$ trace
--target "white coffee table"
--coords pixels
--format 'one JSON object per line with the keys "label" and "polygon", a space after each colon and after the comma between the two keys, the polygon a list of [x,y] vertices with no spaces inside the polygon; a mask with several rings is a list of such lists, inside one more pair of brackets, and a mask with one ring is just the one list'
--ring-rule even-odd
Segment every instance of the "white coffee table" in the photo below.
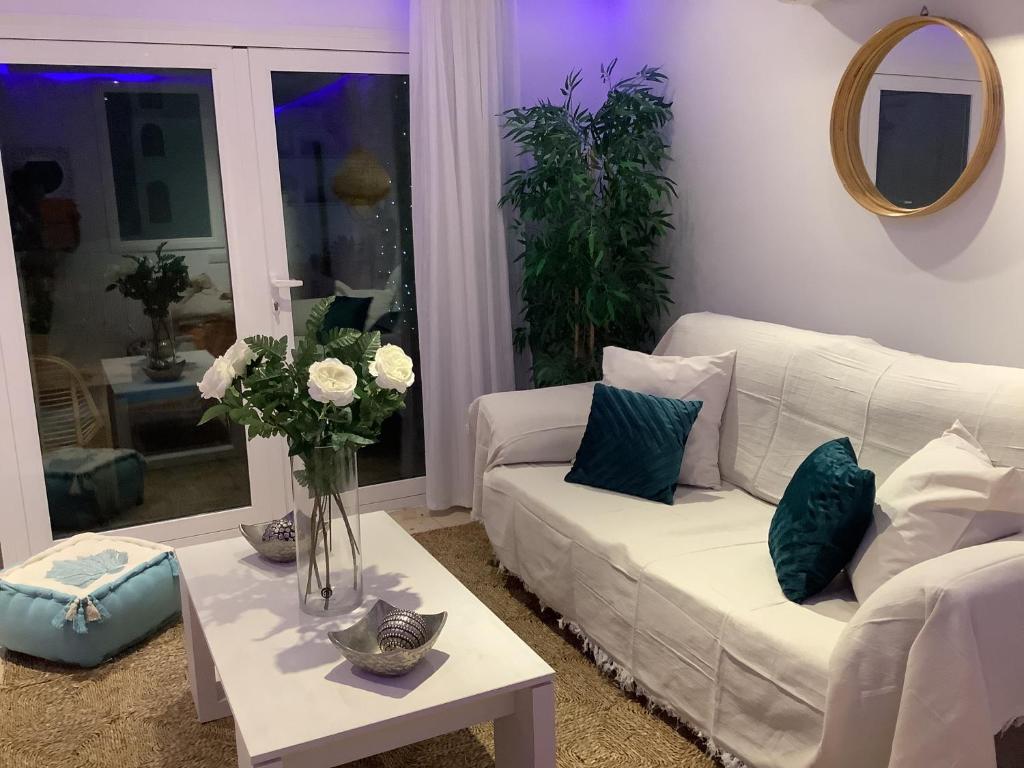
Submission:
{"label": "white coffee table", "polygon": [[333,620],[318,620],[300,613],[293,565],[276,565],[260,559],[241,537],[178,549],[188,672],[199,720],[203,722],[234,715],[238,761],[243,768],[328,768],[488,720],[495,723],[496,762],[500,768],[555,767],[554,672],[545,662],[383,511],[361,516],[366,600],[363,611],[379,597],[401,608],[427,612],[449,611],[448,621],[434,647],[419,666],[403,678],[382,678],[354,670],[328,639],[325,632],[352,624],[361,614]]}

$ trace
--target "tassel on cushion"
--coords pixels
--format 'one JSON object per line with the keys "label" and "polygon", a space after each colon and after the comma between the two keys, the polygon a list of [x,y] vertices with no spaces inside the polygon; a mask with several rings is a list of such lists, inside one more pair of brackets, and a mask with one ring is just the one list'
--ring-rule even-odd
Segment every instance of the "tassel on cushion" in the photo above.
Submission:
{"label": "tassel on cushion", "polygon": [[78,599],[73,599],[55,615],[51,623],[55,629],[62,629],[66,623],[73,620],[78,607]]}
{"label": "tassel on cushion", "polygon": [[57,629],[61,629],[70,621],[74,632],[78,634],[88,633],[87,622],[98,621],[109,616],[109,612],[104,608],[95,604],[89,597],[72,599],[54,618],[51,623]]}
{"label": "tassel on cushion", "polygon": [[85,608],[83,604],[79,602],[78,609],[74,615],[72,626],[76,634],[84,634],[88,632],[85,615]]}
{"label": "tassel on cushion", "polygon": [[92,604],[94,605],[97,610],[101,620],[110,619],[110,613],[108,609],[101,603],[91,600]]}
{"label": "tassel on cushion", "polygon": [[101,620],[101,615],[95,604],[89,597],[84,599],[85,615],[85,620],[88,622],[95,622]]}
{"label": "tassel on cushion", "polygon": [[173,552],[168,554],[168,560],[172,577],[178,577],[180,572],[180,568],[175,554]]}

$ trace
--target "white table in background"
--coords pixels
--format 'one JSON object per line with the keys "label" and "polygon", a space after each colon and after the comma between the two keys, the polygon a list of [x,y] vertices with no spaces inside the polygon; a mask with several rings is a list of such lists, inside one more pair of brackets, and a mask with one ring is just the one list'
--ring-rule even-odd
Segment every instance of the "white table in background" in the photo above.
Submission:
{"label": "white table in background", "polygon": [[[102,359],[101,364],[109,389],[110,413],[116,447],[134,448],[131,425],[133,411],[149,412],[154,404],[175,404],[185,406],[194,402],[197,413],[201,414],[202,408],[197,385],[215,358],[206,350],[188,350],[176,353],[186,361],[181,378],[172,382],[156,382],[149,379],[143,370],[146,357],[140,356]],[[212,453],[234,450],[239,446],[226,442],[223,446],[206,446],[146,457],[151,460],[166,461]]]}
{"label": "white table in background", "polygon": [[259,558],[241,537],[178,549],[188,671],[198,717],[203,722],[234,715],[239,766],[243,768],[328,768],[493,719],[495,726],[496,763],[499,768],[555,768],[554,671],[450,573],[383,511],[361,516],[366,600],[362,612],[380,597],[397,606],[425,613],[449,611],[448,621],[437,642],[421,664],[405,677],[383,678],[354,670],[327,638],[326,631],[351,625],[362,613],[334,619],[315,619],[299,612],[294,565],[275,565]]}

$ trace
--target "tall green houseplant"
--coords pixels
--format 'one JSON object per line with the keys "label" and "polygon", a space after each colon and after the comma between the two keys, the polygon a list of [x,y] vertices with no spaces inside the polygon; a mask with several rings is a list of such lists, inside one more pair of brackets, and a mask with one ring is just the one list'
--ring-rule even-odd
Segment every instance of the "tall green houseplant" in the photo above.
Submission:
{"label": "tall green houseplant", "polygon": [[578,103],[575,93],[582,80],[580,71],[572,72],[563,83],[561,104],[544,101],[530,107],[511,109],[502,114],[507,138],[513,140],[530,165],[509,175],[500,204],[513,208],[521,246],[524,325],[514,332],[517,348],[531,348],[535,385],[545,386],[599,379],[601,350],[609,345],[646,349],[655,341],[654,323],[669,305],[668,270],[656,259],[655,246],[671,227],[668,205],[676,194],[674,182],[662,173],[670,152],[663,133],[672,116],[671,105],[659,92],[668,78],[657,68],[645,67],[629,78],[612,81],[614,62],[601,70],[602,81],[609,85],[606,101],[594,112]]}

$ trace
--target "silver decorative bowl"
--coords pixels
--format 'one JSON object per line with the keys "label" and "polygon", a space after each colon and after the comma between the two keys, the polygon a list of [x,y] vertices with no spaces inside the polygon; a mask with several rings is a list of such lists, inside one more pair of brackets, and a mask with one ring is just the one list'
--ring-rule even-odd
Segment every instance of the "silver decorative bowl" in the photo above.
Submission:
{"label": "silver decorative bowl", "polygon": [[282,540],[273,538],[264,540],[263,535],[266,530],[274,521],[252,524],[240,524],[239,529],[242,535],[256,551],[260,556],[275,562],[293,562],[296,558],[296,544],[294,540]]}
{"label": "silver decorative bowl", "polygon": [[355,667],[381,676],[399,676],[411,671],[424,657],[433,646],[447,619],[447,612],[420,615],[428,630],[426,642],[413,648],[382,651],[377,640],[378,630],[386,615],[397,609],[383,600],[378,600],[365,616],[352,626],[344,630],[327,632],[329,639]]}
{"label": "silver decorative bowl", "polygon": [[164,367],[154,367],[148,358],[142,367],[143,372],[151,381],[159,383],[174,382],[181,378],[187,361],[184,359],[177,359],[170,361],[165,361]]}

